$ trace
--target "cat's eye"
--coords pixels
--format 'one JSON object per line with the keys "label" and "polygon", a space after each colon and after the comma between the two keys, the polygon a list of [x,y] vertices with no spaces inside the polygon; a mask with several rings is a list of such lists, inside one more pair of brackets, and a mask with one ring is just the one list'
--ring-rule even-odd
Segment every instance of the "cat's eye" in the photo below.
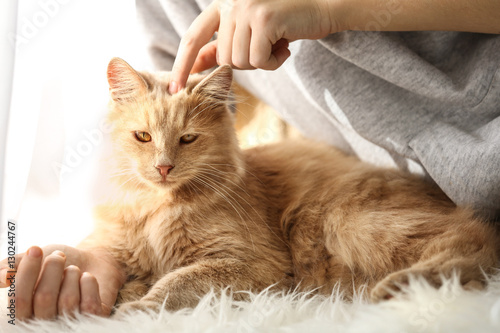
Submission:
{"label": "cat's eye", "polygon": [[190,134],[186,134],[180,138],[180,142],[186,144],[191,143],[197,139],[197,135]]}
{"label": "cat's eye", "polygon": [[148,142],[152,139],[150,134],[146,132],[144,132],[136,131],[135,134],[136,139],[142,142]]}

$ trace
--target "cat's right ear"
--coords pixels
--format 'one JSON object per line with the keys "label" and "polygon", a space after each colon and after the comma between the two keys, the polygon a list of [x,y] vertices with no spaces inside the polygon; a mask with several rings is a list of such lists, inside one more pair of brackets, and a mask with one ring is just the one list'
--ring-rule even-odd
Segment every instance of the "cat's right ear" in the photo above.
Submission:
{"label": "cat's right ear", "polygon": [[124,102],[135,98],[138,96],[147,92],[147,84],[143,77],[126,62],[123,59],[114,57],[110,62],[107,69],[107,76],[111,97],[116,102]]}
{"label": "cat's right ear", "polygon": [[214,70],[212,73],[207,76],[198,84],[197,84],[193,90],[193,94],[199,94],[219,100],[226,100],[230,92],[233,78],[233,71],[229,65],[223,65]]}

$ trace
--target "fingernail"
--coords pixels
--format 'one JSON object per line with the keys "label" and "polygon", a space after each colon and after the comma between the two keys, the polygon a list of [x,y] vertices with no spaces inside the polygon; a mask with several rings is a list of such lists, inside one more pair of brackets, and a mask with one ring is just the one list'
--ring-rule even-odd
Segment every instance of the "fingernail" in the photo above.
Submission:
{"label": "fingernail", "polygon": [[169,88],[169,93],[172,95],[178,92],[178,86],[177,82],[173,81],[171,83],[170,81]]}
{"label": "fingernail", "polygon": [[57,250],[51,253],[59,256],[63,258],[66,258],[65,254],[61,251]]}
{"label": "fingernail", "polygon": [[27,252],[27,254],[31,257],[36,257],[34,258],[40,257],[42,256],[42,252],[40,248],[36,246],[32,246],[34,247],[29,248]]}

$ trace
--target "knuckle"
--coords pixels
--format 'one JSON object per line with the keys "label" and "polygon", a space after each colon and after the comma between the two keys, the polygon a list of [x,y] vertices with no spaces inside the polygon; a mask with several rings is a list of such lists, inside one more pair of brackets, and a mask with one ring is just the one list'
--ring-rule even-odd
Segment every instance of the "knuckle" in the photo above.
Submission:
{"label": "knuckle", "polygon": [[68,273],[81,274],[81,270],[78,266],[72,265],[69,266],[65,268],[67,269],[65,269],[67,272]]}
{"label": "knuckle", "polygon": [[45,291],[39,291],[35,293],[34,298],[34,304],[37,305],[45,306],[54,302],[55,302],[55,295],[49,292]]}
{"label": "knuckle", "polygon": [[82,274],[81,279],[86,283],[93,284],[97,284],[97,280],[95,276],[87,272],[86,272]]}
{"label": "knuckle", "polygon": [[64,265],[66,259],[57,255],[50,255],[45,258],[45,265]]}
{"label": "knuckle", "polygon": [[279,64],[275,62],[271,63],[268,63],[260,68],[262,68],[262,69],[270,71],[277,70],[275,69],[279,68]]}
{"label": "knuckle", "polygon": [[232,60],[232,64],[236,67],[242,69],[248,67],[247,62],[240,58],[233,56]]}
{"label": "knuckle", "polygon": [[249,60],[249,62],[252,67],[259,68],[263,69],[264,68],[266,64],[264,60],[263,62],[263,59],[259,57],[251,57]]}
{"label": "knuckle", "polygon": [[261,54],[257,55],[255,55],[249,59],[249,64],[255,68],[257,68],[265,70],[274,70],[278,68],[279,67],[276,61],[271,61],[274,60],[270,57],[268,58]]}
{"label": "knuckle", "polygon": [[62,310],[73,310],[77,308],[78,308],[80,300],[78,296],[72,295],[65,295],[60,297],[58,307]]}
{"label": "knuckle", "polygon": [[228,65],[233,66],[232,60],[230,56],[225,53],[220,53],[218,59],[218,63],[220,66],[224,65]]}
{"label": "knuckle", "polygon": [[19,310],[29,308],[27,307],[31,306],[30,301],[26,298],[22,296],[16,296],[15,298],[16,306],[17,306]]}
{"label": "knuckle", "polygon": [[187,31],[185,35],[183,37],[181,41],[183,48],[187,48],[188,49],[192,48],[196,45],[197,41],[197,39],[195,35],[190,31]]}
{"label": "knuckle", "polygon": [[93,314],[98,314],[99,312],[99,308],[100,306],[95,299],[86,299],[85,301],[84,299],[80,305],[80,311],[84,313]]}
{"label": "knuckle", "polygon": [[218,0],[216,5],[217,5],[219,12],[224,15],[229,15],[234,14],[238,7],[241,7],[242,3],[244,4],[246,3],[238,0]]}
{"label": "knuckle", "polygon": [[256,23],[263,26],[268,26],[271,22],[272,21],[274,16],[274,11],[270,10],[268,6],[257,6],[254,10],[254,18]]}

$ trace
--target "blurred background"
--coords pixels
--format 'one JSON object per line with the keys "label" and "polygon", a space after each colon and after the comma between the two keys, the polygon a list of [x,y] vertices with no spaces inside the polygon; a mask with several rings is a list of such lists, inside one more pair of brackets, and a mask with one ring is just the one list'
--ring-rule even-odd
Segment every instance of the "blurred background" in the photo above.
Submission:
{"label": "blurred background", "polygon": [[78,0],[21,0],[17,1],[2,1],[0,8],[4,20],[0,20],[2,39],[0,66],[2,73],[2,103],[0,152],[2,156],[3,164],[0,231],[2,243],[0,248],[3,259],[6,255],[6,231],[8,218],[17,221],[17,252],[24,252],[29,246],[56,243],[75,245],[92,230],[92,187],[103,136],[106,130],[103,126],[108,98],[106,67],[112,57],[119,56],[125,59],[134,67],[144,69],[150,68],[144,43],[140,37],[140,29],[136,23],[135,4],[133,0],[84,1]]}

